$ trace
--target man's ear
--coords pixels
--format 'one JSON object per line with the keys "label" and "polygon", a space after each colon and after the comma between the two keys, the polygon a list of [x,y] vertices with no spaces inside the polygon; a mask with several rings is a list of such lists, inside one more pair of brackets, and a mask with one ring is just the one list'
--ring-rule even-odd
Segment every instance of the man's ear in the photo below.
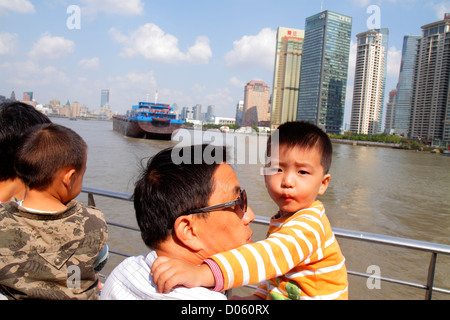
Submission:
{"label": "man's ear", "polygon": [[197,225],[195,219],[193,215],[188,215],[184,216],[179,216],[176,220],[174,224],[174,231],[175,235],[180,242],[186,247],[193,251],[197,251],[201,250],[202,246],[201,242],[198,236],[197,229]]}
{"label": "man's ear", "polygon": [[72,179],[73,179],[76,172],[77,171],[73,168],[69,168],[71,169],[64,169],[63,174],[63,183],[68,190],[70,190],[72,186]]}

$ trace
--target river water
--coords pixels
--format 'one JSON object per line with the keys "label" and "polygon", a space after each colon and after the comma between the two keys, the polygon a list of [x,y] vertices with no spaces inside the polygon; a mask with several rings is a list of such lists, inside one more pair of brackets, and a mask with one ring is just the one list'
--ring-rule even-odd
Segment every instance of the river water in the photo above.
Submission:
{"label": "river water", "polygon": [[[332,227],[389,235],[450,245],[450,156],[386,148],[333,144],[334,150],[330,185],[325,195],[319,199],[324,203]],[[72,128],[84,138],[88,145],[87,167],[83,185],[117,192],[132,193],[141,163],[162,149],[176,145],[178,141],[145,140],[128,138],[112,130],[112,121],[81,120],[74,121],[64,118],[52,118],[53,122]],[[365,273],[373,273],[371,266],[377,266],[381,276],[419,283],[426,283],[430,254],[352,240],[339,239],[348,269]],[[271,217],[277,209],[268,195],[260,171],[261,165],[249,159],[253,154],[251,150],[244,164],[233,165],[241,185],[246,189],[249,199],[249,203],[256,215]],[[350,299],[423,299],[425,291],[384,282],[370,286],[365,278],[349,276]],[[112,249],[136,255],[149,251],[143,244],[138,233],[110,226],[109,235],[109,244]],[[136,226],[132,203],[122,201],[96,197],[96,205],[104,212],[106,220]],[[440,255],[434,286],[450,289],[450,257]],[[264,238],[268,227],[254,226],[254,241]],[[104,270],[107,274],[123,257],[112,257]],[[450,299],[449,295],[434,293],[433,299]],[[81,194],[78,200],[87,204],[87,195]]]}

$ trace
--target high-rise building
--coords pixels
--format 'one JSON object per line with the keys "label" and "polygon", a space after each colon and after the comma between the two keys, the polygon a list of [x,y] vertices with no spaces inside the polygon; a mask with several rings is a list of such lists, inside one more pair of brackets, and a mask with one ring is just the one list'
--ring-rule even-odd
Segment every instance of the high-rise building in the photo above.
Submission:
{"label": "high-rise building", "polygon": [[370,134],[371,135],[381,132],[382,117],[383,111],[385,86],[388,31],[386,28],[370,30],[357,34],[357,47],[353,95],[351,116],[350,131],[354,133]]}
{"label": "high-rise building", "polygon": [[201,104],[198,104],[192,107],[193,116],[193,120],[201,120]]}
{"label": "high-rise building", "polygon": [[395,110],[398,94],[398,93],[397,89],[394,89],[390,91],[389,95],[389,99],[386,105],[385,126],[385,132],[389,134],[392,133],[394,124],[394,118]]}
{"label": "high-rise building", "polygon": [[403,40],[402,55],[399,76],[399,80],[397,86],[397,98],[394,112],[393,125],[394,133],[404,136],[408,135],[410,115],[411,111],[411,105],[412,85],[414,73],[414,63],[417,50],[418,40],[420,40],[421,36],[415,35],[406,35]]}
{"label": "high-rise building", "polygon": [[214,105],[208,105],[206,115],[206,121],[213,121],[214,117]]}
{"label": "high-rise building", "polygon": [[29,102],[33,100],[33,92],[25,92],[23,93],[23,97],[22,101],[26,101]]}
{"label": "high-rise building", "polygon": [[109,89],[102,89],[101,92],[101,101],[100,108],[109,108],[109,96],[110,92]]}
{"label": "high-rise building", "polygon": [[422,141],[447,146],[450,142],[450,112],[449,108],[450,102],[449,96],[450,86],[450,16],[446,15],[446,19],[422,26],[422,37],[419,41],[415,63],[412,92],[411,116],[410,120],[409,133],[410,137],[422,139]]}
{"label": "high-rise building", "polygon": [[297,112],[298,97],[300,78],[300,73],[304,35],[304,30],[295,29],[291,28],[279,27],[277,31],[277,44],[272,95],[271,118],[271,124],[274,129],[284,122],[296,120]]}
{"label": "high-rise building", "polygon": [[243,121],[242,125],[246,126],[250,126],[254,125],[258,126],[263,124],[263,122],[265,126],[270,119],[269,101],[270,97],[270,89],[264,81],[252,80],[245,85],[244,100],[244,110]]}
{"label": "high-rise building", "polygon": [[343,124],[347,79],[351,34],[352,18],[348,16],[327,10],[306,18],[300,78],[299,97],[297,115],[297,119],[311,122],[323,128],[327,133],[340,133]]}
{"label": "high-rise building", "polygon": [[235,117],[236,121],[235,123],[240,126],[240,124],[241,126],[243,121],[244,107],[244,102],[245,101],[241,100],[237,103],[236,108],[236,115]]}

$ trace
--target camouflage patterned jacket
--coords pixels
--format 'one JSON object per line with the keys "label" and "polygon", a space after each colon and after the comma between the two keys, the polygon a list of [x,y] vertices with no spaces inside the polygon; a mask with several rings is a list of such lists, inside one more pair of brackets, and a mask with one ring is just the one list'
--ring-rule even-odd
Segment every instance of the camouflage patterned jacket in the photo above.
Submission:
{"label": "camouflage patterned jacket", "polygon": [[74,200],[68,204],[68,209],[60,212],[46,214],[32,213],[21,207],[14,201],[0,204],[0,293],[11,299],[99,299],[98,277],[93,268],[93,264],[97,256],[107,241],[107,226],[102,212],[92,207],[84,207]]}

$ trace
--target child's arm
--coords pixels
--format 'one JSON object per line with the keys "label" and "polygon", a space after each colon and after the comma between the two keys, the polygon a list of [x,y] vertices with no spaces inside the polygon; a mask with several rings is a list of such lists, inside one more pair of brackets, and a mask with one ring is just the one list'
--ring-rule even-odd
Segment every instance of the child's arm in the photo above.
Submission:
{"label": "child's arm", "polygon": [[157,258],[153,264],[151,270],[153,281],[157,286],[158,293],[168,293],[174,286],[181,285],[189,288],[192,287],[215,287],[215,280],[212,272],[210,268],[207,264],[196,265],[180,260],[162,256]]}

